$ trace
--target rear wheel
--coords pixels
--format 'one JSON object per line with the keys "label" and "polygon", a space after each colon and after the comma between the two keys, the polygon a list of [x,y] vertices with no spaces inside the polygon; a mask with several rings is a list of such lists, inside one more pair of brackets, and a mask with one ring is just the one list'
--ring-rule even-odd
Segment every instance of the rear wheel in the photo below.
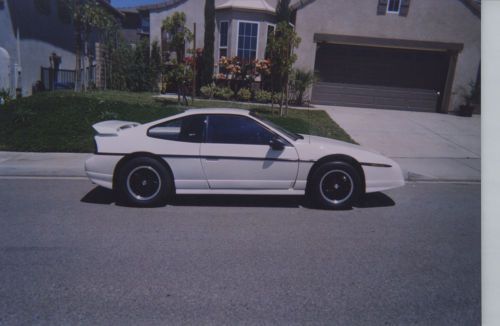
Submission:
{"label": "rear wheel", "polygon": [[117,182],[115,189],[119,197],[123,202],[137,206],[151,206],[165,203],[168,195],[172,192],[172,181],[166,168],[158,160],[148,157],[137,157],[126,162],[118,171]]}
{"label": "rear wheel", "polygon": [[340,162],[329,162],[322,165],[314,172],[310,180],[311,184],[309,190],[313,200],[321,207],[340,209],[350,207],[357,202],[362,191],[361,186],[361,177],[354,167],[347,163],[338,161]]}

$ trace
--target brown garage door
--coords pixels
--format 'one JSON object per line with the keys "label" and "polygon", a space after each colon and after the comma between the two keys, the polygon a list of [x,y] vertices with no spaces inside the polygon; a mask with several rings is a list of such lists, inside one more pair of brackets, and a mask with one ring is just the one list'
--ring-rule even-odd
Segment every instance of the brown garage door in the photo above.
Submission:
{"label": "brown garage door", "polygon": [[330,44],[320,44],[317,49],[315,69],[320,81],[313,87],[313,103],[335,105],[426,111],[436,111],[440,99],[438,94],[442,94],[446,80],[449,59],[445,52],[401,49],[348,45]]}

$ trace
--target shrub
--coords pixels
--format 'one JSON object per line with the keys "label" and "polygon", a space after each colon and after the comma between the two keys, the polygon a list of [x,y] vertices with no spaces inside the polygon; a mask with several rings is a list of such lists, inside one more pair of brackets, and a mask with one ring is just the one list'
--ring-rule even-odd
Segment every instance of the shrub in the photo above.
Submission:
{"label": "shrub", "polygon": [[0,105],[6,104],[10,102],[13,99],[9,91],[4,89],[0,89]]}
{"label": "shrub", "polygon": [[279,104],[281,100],[281,93],[274,93],[276,94],[272,95],[272,102],[275,104]]}
{"label": "shrub", "polygon": [[237,96],[237,98],[242,101],[248,101],[251,99],[252,95],[250,89],[246,88],[242,88],[238,91]]}
{"label": "shrub", "polygon": [[295,91],[295,105],[302,105],[304,101],[304,95],[307,90],[312,86],[316,79],[312,71],[306,71],[298,69],[294,72],[293,84]]}
{"label": "shrub", "polygon": [[225,87],[219,88],[218,86],[215,90],[215,94],[214,94],[216,98],[225,100],[229,100],[233,97],[234,93],[229,87]]}
{"label": "shrub", "polygon": [[204,97],[212,99],[214,96],[217,88],[215,84],[213,82],[212,84],[203,86],[200,89],[200,91]]}
{"label": "shrub", "polygon": [[104,110],[106,111],[102,111],[99,115],[99,120],[103,121],[106,120],[117,120],[119,117],[118,113],[112,111]]}
{"label": "shrub", "polygon": [[22,107],[18,109],[16,109],[13,113],[13,119],[14,123],[21,124],[31,122],[36,119],[36,112],[30,108]]}
{"label": "shrub", "polygon": [[255,93],[255,101],[259,102],[260,103],[267,103],[271,102],[271,98],[272,96],[271,92],[270,92],[263,90],[257,90]]}

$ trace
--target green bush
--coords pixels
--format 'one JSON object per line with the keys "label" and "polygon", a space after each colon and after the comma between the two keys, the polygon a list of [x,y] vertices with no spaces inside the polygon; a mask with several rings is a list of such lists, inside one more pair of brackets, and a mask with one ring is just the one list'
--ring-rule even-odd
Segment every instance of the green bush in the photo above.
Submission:
{"label": "green bush", "polygon": [[257,90],[255,93],[255,101],[261,103],[267,103],[271,102],[271,98],[272,96],[271,92],[270,92],[263,90]]}
{"label": "green bush", "polygon": [[238,100],[244,101],[248,101],[251,99],[252,95],[250,89],[246,88],[242,88],[238,91],[237,96]]}
{"label": "green bush", "polygon": [[0,105],[7,104],[11,101],[13,100],[13,98],[8,90],[2,89],[0,89]]}
{"label": "green bush", "polygon": [[203,86],[200,89],[201,92],[204,97],[212,99],[214,97],[216,90],[217,87],[216,86],[213,82],[212,84]]}
{"label": "green bush", "polygon": [[281,100],[281,93],[274,93],[276,94],[272,95],[272,102],[275,104],[279,104]]}
{"label": "green bush", "polygon": [[234,96],[234,92],[228,87],[223,87],[221,88],[217,87],[214,94],[216,98],[225,100],[229,100]]}
{"label": "green bush", "polygon": [[296,69],[293,74],[292,83],[294,87],[295,91],[295,103],[293,104],[299,105],[303,105],[304,101],[304,95],[309,88],[313,85],[316,80],[315,74],[311,71],[307,71]]}

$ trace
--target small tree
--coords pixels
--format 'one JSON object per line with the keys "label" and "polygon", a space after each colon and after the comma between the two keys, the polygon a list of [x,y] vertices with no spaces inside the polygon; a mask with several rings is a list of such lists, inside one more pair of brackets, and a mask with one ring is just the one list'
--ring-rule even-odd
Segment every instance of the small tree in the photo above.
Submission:
{"label": "small tree", "polygon": [[289,5],[290,7],[290,0],[279,0],[276,7],[276,14],[278,23],[283,21],[288,23],[290,21],[291,13]]}
{"label": "small tree", "polygon": [[[82,84],[81,76],[80,72],[82,68],[82,62],[84,57],[88,57],[88,45],[90,36],[93,31],[97,32],[98,40],[109,35],[111,31],[116,31],[118,25],[115,19],[95,0],[63,0],[66,2],[60,2],[59,4],[60,8],[67,7],[73,14],[73,19],[75,31],[76,76],[75,89],[76,91],[84,89],[86,87],[85,83]],[[83,61],[83,70],[85,71],[85,65]]]}
{"label": "small tree", "polygon": [[199,83],[201,85],[208,85],[212,83],[214,70],[214,45],[215,23],[215,0],[205,0],[205,21],[204,44],[204,48],[202,60],[202,66],[201,79]]}
{"label": "small tree", "polygon": [[186,17],[185,13],[181,12],[174,12],[172,16],[169,16],[165,18],[162,24],[162,28],[168,35],[169,40],[167,44],[168,50],[176,53],[176,58],[178,63],[182,62],[185,56],[186,49],[186,45],[193,40],[193,35],[189,28],[186,25]]}
{"label": "small tree", "polygon": [[171,62],[167,67],[166,74],[167,79],[176,85],[178,96],[178,102],[181,102],[181,94],[187,106],[186,92],[187,94],[187,86],[192,77],[192,73],[189,65],[184,64],[186,45],[193,40],[193,34],[186,25],[186,15],[182,12],[174,12],[172,16],[166,17],[162,24],[162,28],[168,35],[169,41],[167,46],[168,46],[169,51],[174,51],[176,54],[176,59]]}
{"label": "small tree", "polygon": [[293,65],[298,57],[293,53],[293,49],[297,47],[300,43],[300,37],[298,37],[293,27],[289,25],[289,23],[283,21],[277,24],[275,33],[270,36],[268,47],[271,61],[271,70],[275,75],[282,86],[280,90],[280,99],[279,103],[280,111],[280,115],[282,116],[287,113],[283,111],[283,106],[285,99],[285,95],[287,92],[289,76],[292,70]]}
{"label": "small tree", "polygon": [[158,83],[161,77],[162,65],[161,55],[160,48],[158,42],[159,41],[154,41],[151,45],[150,60],[151,83],[153,90],[154,91],[158,91]]}

